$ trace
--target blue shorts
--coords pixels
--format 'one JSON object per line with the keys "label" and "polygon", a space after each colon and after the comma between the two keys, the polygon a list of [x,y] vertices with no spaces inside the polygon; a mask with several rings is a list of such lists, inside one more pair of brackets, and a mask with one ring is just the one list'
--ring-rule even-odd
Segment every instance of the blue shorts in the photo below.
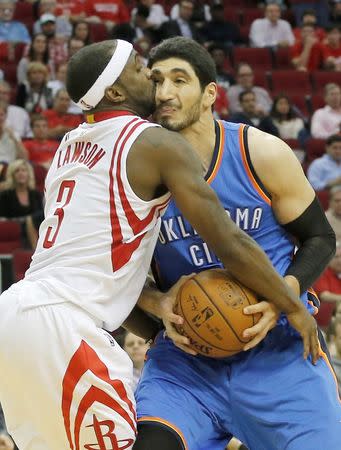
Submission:
{"label": "blue shorts", "polygon": [[303,347],[301,339],[287,327],[277,326],[256,348],[224,360],[219,360],[189,355],[176,348],[169,339],[160,334],[155,345],[149,350],[146,363],[136,393],[138,421],[143,422],[156,421],[166,424],[179,434],[187,450],[224,450],[232,435],[236,436],[252,450],[341,450],[341,403],[338,393],[336,379],[326,355],[320,358],[315,366],[308,360],[303,360]]}

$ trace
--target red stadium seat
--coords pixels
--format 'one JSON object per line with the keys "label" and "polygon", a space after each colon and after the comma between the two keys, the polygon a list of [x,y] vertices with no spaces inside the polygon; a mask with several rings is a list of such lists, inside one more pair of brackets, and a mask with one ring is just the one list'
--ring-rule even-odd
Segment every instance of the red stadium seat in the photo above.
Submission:
{"label": "red stadium seat", "polygon": [[244,25],[251,25],[253,21],[259,18],[264,18],[264,11],[258,8],[250,8],[248,9],[244,9],[241,18],[243,26]]}
{"label": "red stadium seat", "polygon": [[232,22],[238,25],[240,22],[240,10],[233,6],[225,6],[224,9],[224,19],[227,21]]}
{"label": "red stadium seat", "polygon": [[272,57],[269,49],[265,48],[255,48],[239,47],[234,48],[232,56],[235,66],[242,62],[246,62],[251,65],[254,70],[260,69],[265,70],[272,70]]}
{"label": "red stadium seat", "polygon": [[319,191],[316,191],[316,194],[322,206],[325,211],[328,209],[329,205],[329,198],[330,194],[328,190],[323,190]]}
{"label": "red stadium seat", "polygon": [[249,42],[249,36],[250,26],[248,25],[243,25],[239,27],[240,31],[240,37],[243,43],[248,44]]}
{"label": "red stadium seat", "polygon": [[296,94],[307,95],[311,93],[311,87],[310,80],[309,76],[307,72],[302,72],[294,70],[277,70],[272,72],[272,87],[273,93],[277,93],[281,92],[289,95],[292,94]]}
{"label": "red stadium seat", "polygon": [[269,82],[269,77],[270,73],[268,71],[260,70],[255,70],[254,73],[254,85],[263,87],[268,90],[270,89]]}
{"label": "red stadium seat", "polygon": [[324,98],[322,94],[316,93],[318,94],[315,94],[311,95],[310,101],[311,103],[312,112],[316,111],[316,110],[325,106],[325,103]]}
{"label": "red stadium seat", "polygon": [[13,252],[13,265],[14,271],[15,281],[18,281],[24,278],[25,273],[28,269],[30,265],[33,253],[33,250],[18,249]]}
{"label": "red stadium seat", "polygon": [[24,1],[17,1],[15,5],[15,9],[13,19],[23,23],[28,29],[30,33],[31,34],[32,34],[34,22],[35,21],[34,16],[33,7],[33,3],[28,2]]}
{"label": "red stadium seat", "polygon": [[312,80],[313,86],[316,91],[323,91],[324,88],[326,84],[331,83],[335,83],[341,86],[341,72],[325,71],[316,71],[312,73]]}
{"label": "red stadium seat", "polygon": [[5,254],[12,253],[16,249],[21,247],[21,228],[19,223],[13,221],[9,221],[5,220],[6,221],[0,221],[0,253]]}
{"label": "red stadium seat", "polygon": [[108,39],[108,34],[107,29],[104,23],[91,23],[90,26],[90,34],[93,42],[99,42]]}
{"label": "red stadium seat", "polygon": [[315,159],[321,157],[325,152],[325,141],[326,140],[322,139],[311,138],[307,140],[306,145],[306,152],[307,160],[309,163]]}
{"label": "red stadium seat", "polygon": [[47,170],[42,166],[38,164],[33,164],[34,176],[35,174],[36,188],[37,190],[43,193],[44,191],[45,183],[45,179],[47,174]]}
{"label": "red stadium seat", "polygon": [[5,80],[13,86],[15,86],[17,82],[17,63],[15,62],[7,62],[1,65],[1,67],[4,73],[4,76]]}
{"label": "red stadium seat", "polygon": [[289,94],[289,97],[293,105],[294,105],[300,110],[303,115],[307,118],[310,116],[310,111],[308,107],[308,96],[306,96],[299,94]]}
{"label": "red stadium seat", "polygon": [[277,70],[278,69],[282,69],[290,70],[292,67],[291,60],[290,51],[288,47],[279,48],[273,52],[274,58],[274,64]]}

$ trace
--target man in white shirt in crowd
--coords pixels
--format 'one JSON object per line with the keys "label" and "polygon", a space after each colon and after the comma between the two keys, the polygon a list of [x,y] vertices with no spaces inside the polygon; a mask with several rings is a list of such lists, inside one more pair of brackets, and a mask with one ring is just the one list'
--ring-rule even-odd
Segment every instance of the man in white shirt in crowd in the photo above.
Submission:
{"label": "man in white shirt in crowd", "polygon": [[254,86],[254,73],[250,65],[246,63],[241,63],[237,66],[236,83],[228,89],[229,110],[233,114],[237,112],[241,112],[242,110],[239,100],[240,93],[246,90],[252,90],[256,97],[256,106],[257,112],[263,115],[269,113],[272,105],[272,100],[268,92],[263,88],[258,86]]}
{"label": "man in white shirt in crowd", "polygon": [[330,193],[329,206],[328,210],[326,212],[326,216],[336,235],[336,240],[341,243],[341,185],[336,185],[330,189]]}
{"label": "man in white shirt in crowd", "polygon": [[8,104],[7,113],[6,126],[12,129],[17,134],[22,138],[32,137],[32,132],[30,124],[30,120],[29,115],[25,109],[21,107],[14,105],[10,104],[11,96],[11,89],[10,84],[3,80],[0,80],[0,99]]}
{"label": "man in white shirt in crowd", "polygon": [[295,41],[291,26],[288,21],[281,19],[280,20],[281,12],[279,5],[275,3],[269,3],[265,9],[265,18],[254,20],[251,25],[249,37],[250,41],[252,47],[285,47],[293,45]]}
{"label": "man in white shirt in crowd", "polygon": [[311,133],[314,138],[326,139],[332,135],[340,132],[341,116],[341,91],[340,86],[334,83],[327,83],[324,89],[324,97],[326,105],[322,108],[315,111],[312,117],[311,124]]}
{"label": "man in white shirt in crowd", "polygon": [[314,160],[311,164],[308,170],[308,179],[315,190],[318,191],[328,189],[341,184],[341,135],[331,135],[326,142],[326,153],[321,157]]}

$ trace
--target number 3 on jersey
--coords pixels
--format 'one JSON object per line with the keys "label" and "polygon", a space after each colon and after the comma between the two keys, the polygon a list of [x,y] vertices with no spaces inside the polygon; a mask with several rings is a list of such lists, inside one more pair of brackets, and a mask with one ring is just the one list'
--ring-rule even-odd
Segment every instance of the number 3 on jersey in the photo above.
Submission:
{"label": "number 3 on jersey", "polygon": [[[75,180],[64,180],[61,184],[59,190],[56,202],[61,204],[64,199],[63,204],[55,210],[54,215],[57,216],[58,220],[56,228],[52,238],[51,239],[51,235],[53,231],[53,227],[49,226],[47,230],[43,244],[43,248],[51,248],[55,242],[60,229],[60,227],[64,218],[64,207],[68,205],[71,199],[74,190],[75,184]],[[65,191],[66,193],[66,199],[65,196]]]}

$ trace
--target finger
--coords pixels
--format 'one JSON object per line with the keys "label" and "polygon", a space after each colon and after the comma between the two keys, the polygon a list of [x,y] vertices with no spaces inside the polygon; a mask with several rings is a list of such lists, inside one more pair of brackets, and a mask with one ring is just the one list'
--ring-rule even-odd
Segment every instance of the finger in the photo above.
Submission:
{"label": "finger", "polygon": [[181,325],[185,322],[184,321],[183,317],[172,312],[173,313],[169,313],[167,317],[167,321],[173,324],[180,325]]}
{"label": "finger", "polygon": [[301,335],[303,340],[303,355],[304,359],[308,359],[307,358],[310,353],[310,336],[305,333]]}
{"label": "finger", "polygon": [[166,327],[167,335],[175,344],[186,345],[190,345],[190,341],[189,338],[179,333],[174,327],[170,326],[171,327]]}
{"label": "finger", "polygon": [[318,360],[321,356],[321,350],[320,343],[318,338],[317,329],[316,332],[311,336],[312,344],[311,342],[312,354],[312,361],[315,366]]}
{"label": "finger", "polygon": [[197,354],[197,352],[190,347],[185,345],[182,345],[174,344],[183,351],[193,356],[196,356]]}
{"label": "finger", "polygon": [[264,333],[259,334],[253,339],[246,344],[243,349],[245,351],[247,351],[259,344],[264,338],[266,336],[267,332],[262,332]]}
{"label": "finger", "polygon": [[260,333],[261,333],[264,328],[265,326],[266,328],[267,321],[262,318],[257,324],[252,327],[245,329],[242,334],[244,338],[251,338]]}
{"label": "finger", "polygon": [[252,305],[250,305],[246,306],[243,310],[244,314],[250,315],[253,314],[262,313],[262,312],[267,310],[268,306],[266,302],[263,301]]}

